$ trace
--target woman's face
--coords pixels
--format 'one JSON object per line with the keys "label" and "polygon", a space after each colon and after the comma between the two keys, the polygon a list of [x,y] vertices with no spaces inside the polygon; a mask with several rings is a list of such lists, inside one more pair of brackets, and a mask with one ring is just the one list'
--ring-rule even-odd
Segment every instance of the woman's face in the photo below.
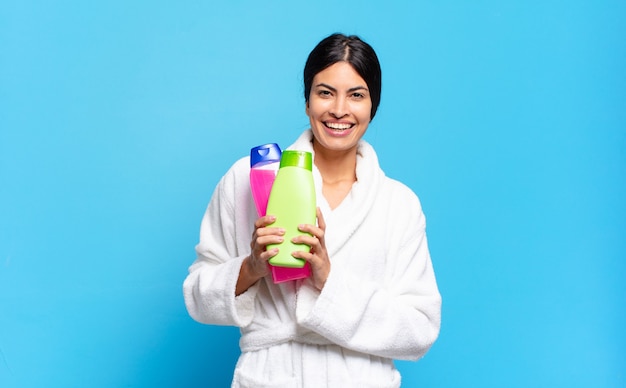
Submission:
{"label": "woman's face", "polygon": [[312,131],[317,145],[328,151],[346,151],[354,149],[366,131],[369,124],[372,104],[367,84],[348,62],[337,62],[315,75],[312,84],[309,100],[306,106],[306,113],[309,118]]}

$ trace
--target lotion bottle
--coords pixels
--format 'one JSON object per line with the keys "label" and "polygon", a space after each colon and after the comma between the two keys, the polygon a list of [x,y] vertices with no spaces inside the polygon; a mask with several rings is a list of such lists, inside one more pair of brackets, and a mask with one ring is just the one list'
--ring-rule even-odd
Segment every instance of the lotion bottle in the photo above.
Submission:
{"label": "lotion bottle", "polygon": [[[250,184],[252,194],[259,217],[265,216],[269,197],[277,173],[279,168],[281,157],[281,151],[279,146],[273,143],[253,147],[250,152]],[[281,267],[270,265],[273,282],[276,284],[309,277],[311,273],[310,264],[306,263],[304,267],[300,268],[295,268]]]}
{"label": "lotion bottle", "polygon": [[285,229],[284,241],[280,244],[269,244],[266,249],[279,248],[279,253],[270,259],[269,263],[274,267],[296,268],[303,269],[307,261],[292,256],[293,251],[311,251],[308,245],[291,243],[291,239],[298,235],[306,234],[297,229],[299,224],[316,224],[316,201],[315,190],[312,172],[312,156],[311,152],[286,150],[282,153],[279,169],[271,191],[267,207],[267,214],[276,216],[276,222],[271,226],[280,227]]}
{"label": "lotion bottle", "polygon": [[279,167],[281,156],[281,148],[275,143],[270,143],[252,148],[250,152],[250,185],[252,194],[259,217],[266,215],[266,209],[270,192],[274,182]]}

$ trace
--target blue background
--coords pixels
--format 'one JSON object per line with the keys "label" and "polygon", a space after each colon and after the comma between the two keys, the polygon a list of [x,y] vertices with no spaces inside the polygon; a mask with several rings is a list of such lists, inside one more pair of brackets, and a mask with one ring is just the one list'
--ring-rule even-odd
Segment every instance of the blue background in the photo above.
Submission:
{"label": "blue background", "polygon": [[187,316],[180,287],[193,258],[200,220],[216,183],[229,165],[255,145],[273,140],[286,147],[308,126],[302,94],[302,70],[307,54],[321,38],[335,31],[359,34],[377,49],[384,72],[382,105],[366,137],[377,149],[385,173],[408,184],[421,198],[427,217],[430,248],[444,301],[441,338],[421,362],[398,362],[406,387],[626,387],[626,49],[626,4],[622,1],[494,1],[392,2],[342,1],[291,2],[103,1],[2,1],[0,17],[0,387],[69,387],[228,386],[238,353],[238,329],[200,325]]}

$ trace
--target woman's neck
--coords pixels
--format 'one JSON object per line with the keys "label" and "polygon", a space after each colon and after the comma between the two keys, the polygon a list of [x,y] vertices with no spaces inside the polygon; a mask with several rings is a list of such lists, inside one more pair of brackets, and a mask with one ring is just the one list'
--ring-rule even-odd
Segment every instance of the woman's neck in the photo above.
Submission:
{"label": "woman's neck", "polygon": [[314,142],[313,147],[315,151],[315,158],[314,162],[322,177],[323,185],[322,191],[332,210],[340,204],[350,191],[353,183],[357,180],[356,175],[356,157],[357,151],[356,146],[352,149],[344,151],[330,151],[321,147]]}
{"label": "woman's neck", "polygon": [[324,181],[333,182],[343,180],[351,180],[352,182],[356,181],[356,160],[357,150],[355,146],[353,149],[342,151],[332,151],[321,148],[314,140],[313,145],[315,153],[315,158],[314,162],[321,174]]}

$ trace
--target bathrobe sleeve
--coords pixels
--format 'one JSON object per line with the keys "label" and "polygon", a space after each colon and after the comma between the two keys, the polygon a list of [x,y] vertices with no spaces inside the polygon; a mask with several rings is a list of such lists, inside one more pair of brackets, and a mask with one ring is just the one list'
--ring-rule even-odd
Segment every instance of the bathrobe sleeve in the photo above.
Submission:
{"label": "bathrobe sleeve", "polygon": [[[396,359],[415,360],[421,358],[435,341],[439,333],[441,302],[427,245],[425,230],[425,219],[418,199],[410,190],[399,184],[385,203],[390,205],[382,209],[378,208],[366,222],[375,222],[379,225],[378,232],[355,233],[353,239],[358,238],[361,245],[368,246],[372,239],[388,239],[387,252],[376,253],[386,255],[380,272],[384,273],[382,282],[371,276],[363,276],[357,272],[338,265],[333,267],[321,294],[309,283],[303,285],[298,296],[299,301],[297,317],[300,324],[345,348],[378,356]],[[372,262],[380,262],[380,258],[363,257],[356,258],[366,267]],[[385,219],[373,219],[384,213],[388,214]]]}
{"label": "bathrobe sleeve", "polygon": [[251,235],[246,227],[250,222],[248,208],[249,200],[245,192],[248,176],[245,172],[246,159],[237,162],[221,180],[215,190],[202,220],[200,232],[200,242],[196,247],[197,259],[191,266],[183,285],[183,291],[186,307],[191,317],[201,323],[223,325],[245,326],[251,322],[253,315],[254,300],[259,285],[253,286],[240,296],[235,297],[235,290],[240,268],[244,259],[248,254]]}

